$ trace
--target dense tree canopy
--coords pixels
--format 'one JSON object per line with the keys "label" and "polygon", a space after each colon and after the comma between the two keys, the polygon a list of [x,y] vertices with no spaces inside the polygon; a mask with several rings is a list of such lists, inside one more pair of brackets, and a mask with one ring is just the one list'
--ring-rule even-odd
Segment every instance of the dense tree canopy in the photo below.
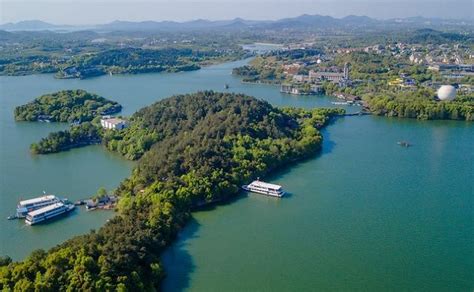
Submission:
{"label": "dense tree canopy", "polygon": [[42,95],[31,102],[27,104],[16,107],[14,111],[14,116],[17,121],[37,121],[42,119],[54,122],[81,122],[90,121],[94,118],[101,115],[113,114],[121,111],[121,105],[114,101],[109,100],[95,94],[82,90],[65,90],[54,93]]}
{"label": "dense tree canopy", "polygon": [[429,91],[418,91],[416,92],[401,92],[389,94],[380,94],[373,96],[367,98],[369,107],[373,114],[397,117],[412,118],[427,120],[445,119],[474,121],[474,96],[460,96],[452,101],[436,101]]}
{"label": "dense tree canopy", "polygon": [[[325,110],[277,109],[265,102],[244,95],[218,93],[207,91],[194,94],[176,96],[156,103],[137,112],[132,118],[135,126],[106,138],[107,146],[116,143],[114,149],[142,147],[144,152],[133,157],[141,157],[130,178],[124,181],[116,192],[121,196],[119,203],[119,214],[98,231],[74,238],[48,251],[35,251],[22,262],[11,263],[7,258],[0,267],[0,289],[63,291],[84,290],[94,291],[113,290],[124,291],[157,290],[164,275],[159,259],[160,254],[187,220],[193,207],[227,198],[236,195],[240,185],[258,176],[262,176],[274,169],[315,154],[321,147],[322,136],[317,129],[328,121],[330,116],[343,113],[343,110],[335,109]],[[148,139],[148,147],[143,147],[143,139]]]}
{"label": "dense tree canopy", "polygon": [[101,128],[88,122],[76,126],[72,126],[70,130],[66,130],[57,132],[50,133],[46,138],[42,138],[38,143],[31,144],[30,148],[33,154],[43,154],[54,153],[70,149],[93,144],[97,144],[101,142],[102,131]]}

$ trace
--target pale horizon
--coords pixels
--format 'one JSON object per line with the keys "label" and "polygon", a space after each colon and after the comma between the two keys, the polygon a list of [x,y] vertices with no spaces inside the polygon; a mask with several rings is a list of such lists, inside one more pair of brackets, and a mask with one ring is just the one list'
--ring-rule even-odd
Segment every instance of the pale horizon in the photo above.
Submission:
{"label": "pale horizon", "polygon": [[[376,19],[384,19],[414,17],[439,18],[445,19],[472,20],[473,1],[465,0],[443,1],[425,1],[421,0],[409,1],[369,0],[305,1],[284,1],[274,0],[236,1],[230,0],[208,1],[179,0],[174,2],[162,0],[133,2],[129,1],[115,2],[108,0],[97,2],[90,0],[73,1],[69,0],[31,1],[24,1],[0,0],[0,24],[32,20],[38,20],[58,25],[94,25],[108,23],[115,21],[130,21],[134,22],[149,21],[170,21],[183,22],[201,19],[212,20],[228,20],[236,18],[242,18],[248,20],[274,20],[295,17],[305,14],[314,15],[325,15],[337,18],[341,18],[350,15],[366,16]],[[467,9],[458,9],[463,6]]]}

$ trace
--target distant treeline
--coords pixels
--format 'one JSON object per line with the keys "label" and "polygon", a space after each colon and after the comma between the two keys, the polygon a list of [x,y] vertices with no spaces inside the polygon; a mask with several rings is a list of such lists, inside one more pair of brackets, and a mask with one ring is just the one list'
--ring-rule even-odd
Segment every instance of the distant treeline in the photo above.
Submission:
{"label": "distant treeline", "polygon": [[101,48],[96,52],[91,52],[76,54],[72,56],[65,56],[59,59],[46,53],[37,55],[8,57],[0,60],[0,75],[22,75],[38,73],[56,73],[56,78],[79,78],[83,79],[110,73],[115,74],[131,73],[130,74],[158,72],[166,71],[171,72],[188,71],[200,69],[201,65],[221,60],[236,59],[243,56],[243,51],[234,51],[214,50],[206,48],[165,48],[153,49],[131,48],[115,48],[111,49]]}
{"label": "distant treeline", "polygon": [[[146,73],[167,71],[171,72],[195,70],[200,69],[199,63],[205,60],[218,57],[220,54],[214,51],[201,51],[189,49],[182,49],[170,48],[155,50],[150,49],[128,48],[126,49],[115,49],[103,51],[92,55],[85,54],[73,60],[70,65],[80,73],[89,68],[94,68],[101,71],[105,74],[107,72],[115,74],[126,73]],[[71,67],[67,67],[66,69],[59,72],[57,77],[67,77]],[[84,78],[88,77],[80,75]]]}

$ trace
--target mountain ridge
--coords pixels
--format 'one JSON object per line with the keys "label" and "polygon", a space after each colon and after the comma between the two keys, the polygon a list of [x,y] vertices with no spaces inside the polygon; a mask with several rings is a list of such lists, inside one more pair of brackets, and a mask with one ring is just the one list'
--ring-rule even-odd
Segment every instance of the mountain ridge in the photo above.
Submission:
{"label": "mountain ridge", "polygon": [[68,30],[81,30],[85,29],[97,31],[131,31],[154,30],[189,30],[206,29],[229,28],[240,29],[253,27],[257,27],[273,29],[294,28],[309,28],[346,27],[361,28],[375,25],[386,26],[415,25],[413,26],[430,25],[434,26],[446,24],[455,25],[474,25],[474,20],[457,20],[449,19],[417,17],[395,18],[382,20],[360,15],[348,15],[341,18],[337,18],[325,15],[317,15],[304,14],[299,16],[285,18],[274,20],[248,20],[238,17],[233,19],[223,20],[218,20],[196,19],[182,22],[166,20],[162,21],[147,20],[134,22],[136,21],[117,20],[103,24],[75,26],[73,25],[58,25],[39,20],[27,20],[14,23],[11,22],[0,25],[0,30],[11,31]]}

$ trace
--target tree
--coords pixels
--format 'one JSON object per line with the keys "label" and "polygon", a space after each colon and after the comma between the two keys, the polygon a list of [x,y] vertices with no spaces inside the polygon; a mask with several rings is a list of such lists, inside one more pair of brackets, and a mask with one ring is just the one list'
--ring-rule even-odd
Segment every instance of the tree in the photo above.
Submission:
{"label": "tree", "polygon": [[94,195],[94,200],[99,200],[107,196],[107,191],[104,187],[100,187],[97,192],[95,196]]}
{"label": "tree", "polygon": [[11,262],[12,264],[12,259],[10,257],[6,256],[0,256],[0,267],[2,266],[6,266],[10,264]]}

